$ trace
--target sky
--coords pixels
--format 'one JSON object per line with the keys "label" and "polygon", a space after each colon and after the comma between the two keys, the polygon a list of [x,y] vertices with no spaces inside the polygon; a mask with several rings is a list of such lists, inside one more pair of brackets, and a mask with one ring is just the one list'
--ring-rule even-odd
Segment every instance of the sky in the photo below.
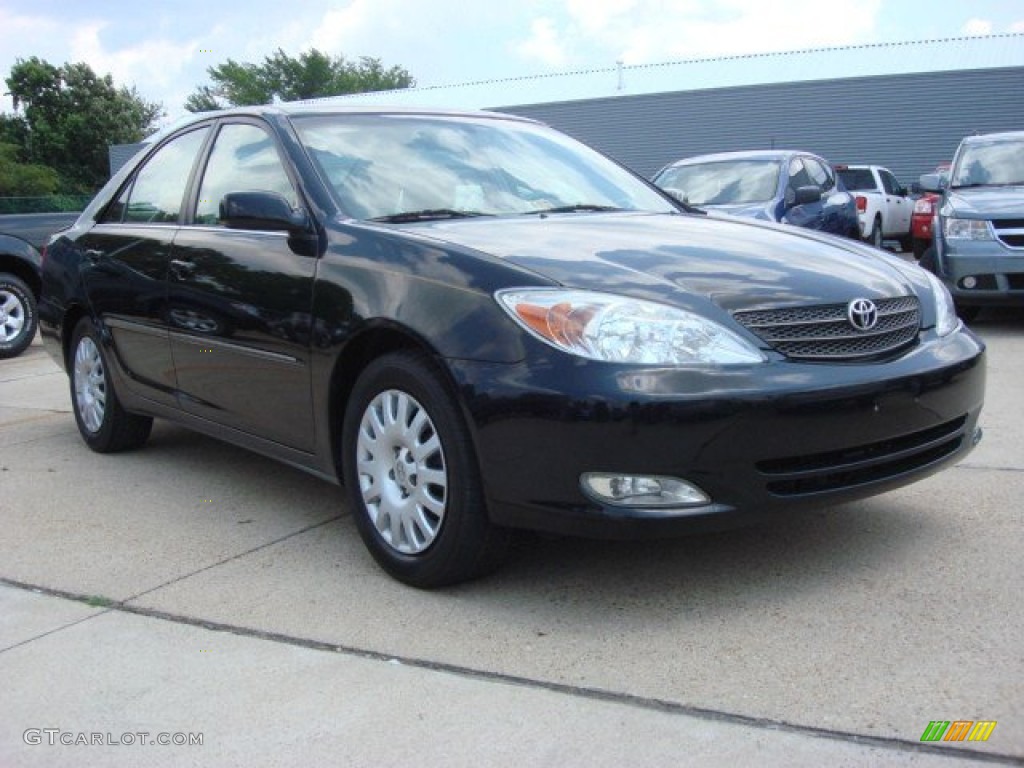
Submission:
{"label": "sky", "polygon": [[[228,60],[257,63],[280,47],[292,57],[312,48],[354,60],[365,55],[407,69],[422,87],[599,68],[720,56],[1024,31],[1024,3],[1019,0],[783,0],[476,0],[250,0],[218,3],[207,0],[0,0],[0,72],[5,79],[17,60],[36,56],[56,65],[85,61],[99,74],[111,74],[116,84],[133,87],[147,100],[163,104],[167,122],[182,114],[184,101],[199,85],[209,84],[207,69]],[[0,113],[13,110],[7,95],[0,97]],[[502,103],[498,84],[494,103]]]}

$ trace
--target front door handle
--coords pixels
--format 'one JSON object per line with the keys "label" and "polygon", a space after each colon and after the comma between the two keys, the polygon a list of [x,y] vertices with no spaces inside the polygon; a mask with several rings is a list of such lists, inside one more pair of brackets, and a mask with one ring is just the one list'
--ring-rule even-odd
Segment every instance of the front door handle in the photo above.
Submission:
{"label": "front door handle", "polygon": [[175,278],[181,280],[186,280],[190,278],[194,272],[196,266],[193,262],[174,259],[170,261],[170,271]]}

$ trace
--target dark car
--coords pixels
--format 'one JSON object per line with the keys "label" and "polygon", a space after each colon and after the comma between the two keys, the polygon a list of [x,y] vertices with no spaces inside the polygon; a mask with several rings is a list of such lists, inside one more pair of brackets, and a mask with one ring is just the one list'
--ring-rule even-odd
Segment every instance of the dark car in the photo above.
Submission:
{"label": "dark car", "polygon": [[862,245],[790,228],[694,213],[616,163],[537,122],[495,114],[273,106],[202,115],[156,142],[118,173],[71,229],[52,241],[45,254],[40,324],[46,347],[69,373],[74,415],[84,442],[101,453],[141,446],[154,417],[167,418],[346,485],[358,530],[378,562],[397,579],[425,588],[481,575],[499,562],[514,528],[609,537],[665,535],[744,521],[777,519],[791,509],[864,497],[919,479],[963,457],[975,445],[984,387],[984,346],[957,321],[947,290],[925,271]]}
{"label": "dark car", "polygon": [[654,183],[675,197],[693,206],[732,215],[782,223],[856,239],[860,239],[860,226],[854,197],[847,192],[831,167],[824,159],[806,152],[782,150],[767,150],[723,153],[686,158],[663,168],[653,179]]}
{"label": "dark car", "polygon": [[0,214],[0,359],[12,358],[24,352],[35,338],[37,327],[37,304],[40,287],[40,249],[53,233],[69,225],[77,218],[78,214],[56,213]]}

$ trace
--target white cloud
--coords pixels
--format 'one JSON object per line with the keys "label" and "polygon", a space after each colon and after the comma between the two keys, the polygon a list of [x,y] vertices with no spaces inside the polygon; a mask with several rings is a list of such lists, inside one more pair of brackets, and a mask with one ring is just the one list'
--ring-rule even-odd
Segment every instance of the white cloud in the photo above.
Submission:
{"label": "white cloud", "polygon": [[965,23],[962,29],[963,34],[970,36],[977,36],[988,35],[992,33],[993,27],[992,22],[987,20],[972,18]]}
{"label": "white cloud", "polygon": [[567,58],[564,44],[560,39],[553,20],[546,17],[542,17],[533,20],[531,26],[531,36],[526,40],[513,46],[513,51],[519,56],[529,61],[539,62],[546,67],[552,69],[564,68],[567,63]]}

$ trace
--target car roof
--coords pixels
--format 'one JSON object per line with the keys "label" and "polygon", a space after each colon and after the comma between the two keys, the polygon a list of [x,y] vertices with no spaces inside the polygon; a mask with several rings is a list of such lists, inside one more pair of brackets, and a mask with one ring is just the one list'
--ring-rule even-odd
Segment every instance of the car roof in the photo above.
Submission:
{"label": "car roof", "polygon": [[1024,139],[1024,131],[1006,131],[984,134],[980,134],[968,136],[963,139],[963,143],[987,142],[1008,139]]}
{"label": "car roof", "polygon": [[725,152],[701,155],[684,158],[671,163],[669,167],[673,167],[692,164],[714,162],[722,162],[732,160],[785,160],[798,155],[804,155],[822,159],[813,153],[799,150],[789,150],[771,149],[769,150],[752,150]]}

